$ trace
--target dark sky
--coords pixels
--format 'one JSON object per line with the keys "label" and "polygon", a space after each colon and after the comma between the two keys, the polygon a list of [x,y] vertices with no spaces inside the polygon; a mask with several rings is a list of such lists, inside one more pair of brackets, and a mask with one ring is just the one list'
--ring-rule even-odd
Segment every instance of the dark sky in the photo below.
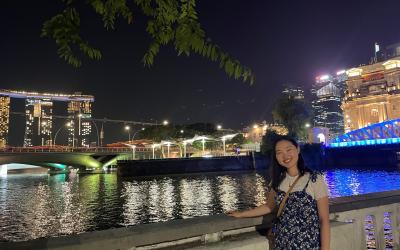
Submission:
{"label": "dark sky", "polygon": [[[7,0],[2,2],[0,20],[1,35],[0,88],[71,93],[78,91],[95,96],[94,117],[146,121],[168,119],[175,123],[190,123],[200,121],[219,123],[225,127],[240,128],[255,121],[270,120],[270,110],[284,83],[300,84],[308,89],[317,75],[366,63],[372,55],[374,42],[386,45],[400,41],[400,19],[398,15],[400,1],[389,0],[375,1],[321,1],[294,1],[290,0],[262,1],[203,0],[197,2],[200,22],[209,37],[228,52],[253,69],[257,78],[253,86],[228,78],[217,64],[199,56],[177,56],[172,47],[163,47],[156,59],[153,67],[145,69],[141,60],[150,40],[145,31],[145,18],[136,10],[133,24],[129,25],[120,20],[115,31],[107,31],[102,28],[101,19],[87,8],[82,15],[82,34],[92,45],[101,49],[104,57],[101,61],[85,61],[81,68],[73,68],[58,57],[54,41],[39,37],[42,23],[62,10],[62,0],[28,1]],[[23,104],[14,101],[14,111],[23,111]]]}

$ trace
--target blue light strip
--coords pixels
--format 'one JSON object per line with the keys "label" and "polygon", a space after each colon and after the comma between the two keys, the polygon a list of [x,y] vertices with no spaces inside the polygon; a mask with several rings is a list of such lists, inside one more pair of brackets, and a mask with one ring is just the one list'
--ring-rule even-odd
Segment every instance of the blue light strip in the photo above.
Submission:
{"label": "blue light strip", "polygon": [[[386,136],[391,138],[395,138],[399,137],[400,125],[400,118],[396,119],[390,120],[379,123],[373,124],[367,127],[351,131],[336,138],[332,140],[331,145],[340,145],[340,143],[347,142],[351,145],[353,141],[354,142],[361,141],[365,141],[370,143],[365,145],[371,145],[371,143],[378,144],[383,144],[380,142],[376,141],[380,139],[384,140]],[[382,143],[385,144],[387,143]]]}
{"label": "blue light strip", "polygon": [[340,142],[330,143],[327,147],[335,148],[340,147],[362,146],[375,145],[379,145],[396,144],[400,143],[400,138],[387,138],[385,139],[378,139],[366,140],[356,141]]}

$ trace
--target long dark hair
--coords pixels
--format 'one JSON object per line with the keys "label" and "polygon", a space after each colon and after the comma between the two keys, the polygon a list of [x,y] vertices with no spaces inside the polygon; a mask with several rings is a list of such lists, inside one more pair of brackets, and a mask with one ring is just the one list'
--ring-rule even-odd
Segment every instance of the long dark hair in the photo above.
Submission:
{"label": "long dark hair", "polygon": [[[276,146],[278,142],[283,141],[287,141],[293,144],[296,148],[299,147],[299,146],[296,140],[289,136],[280,136],[274,141],[273,146],[271,153],[270,175],[271,179],[271,187],[276,191],[286,175],[287,169],[279,164],[276,158]],[[299,171],[299,175],[302,176],[307,172],[312,172],[309,168],[305,166],[304,160],[301,154],[302,153],[299,153],[297,166]]]}

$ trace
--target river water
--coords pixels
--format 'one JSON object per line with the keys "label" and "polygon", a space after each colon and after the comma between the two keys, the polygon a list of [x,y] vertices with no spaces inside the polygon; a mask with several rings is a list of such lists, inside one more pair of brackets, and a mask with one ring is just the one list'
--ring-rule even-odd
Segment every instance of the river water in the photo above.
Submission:
{"label": "river water", "polygon": [[[261,174],[255,172],[214,174],[205,174],[140,178],[120,178],[115,173],[105,174],[80,175],[74,173],[49,176],[45,174],[11,174],[0,177],[0,241],[19,241],[44,237],[54,236],[133,225],[216,214],[256,206],[265,203],[267,178]],[[330,192],[330,197],[345,196],[400,189],[400,171],[381,170],[367,171],[360,171],[344,169],[326,171],[325,176]]]}

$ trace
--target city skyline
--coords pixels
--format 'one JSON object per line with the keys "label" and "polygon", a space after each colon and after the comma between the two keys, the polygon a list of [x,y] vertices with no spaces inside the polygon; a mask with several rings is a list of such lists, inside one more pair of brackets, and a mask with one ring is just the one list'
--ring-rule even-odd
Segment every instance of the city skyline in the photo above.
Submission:
{"label": "city skyline", "polygon": [[[199,18],[209,37],[231,54],[253,69],[257,77],[255,86],[228,78],[218,65],[198,56],[187,57],[177,57],[170,48],[163,48],[151,69],[142,67],[141,59],[148,45],[148,38],[144,31],[145,18],[138,13],[133,25],[118,23],[116,31],[107,32],[102,28],[99,18],[89,11],[82,13],[83,35],[95,46],[103,50],[103,59],[98,62],[85,60],[81,68],[76,69],[59,59],[53,40],[40,38],[40,30],[43,22],[59,12],[62,3],[56,2],[41,6],[26,2],[27,8],[19,8],[16,3],[9,1],[5,6],[5,39],[0,42],[5,56],[1,66],[5,73],[0,76],[1,88],[73,93],[77,91],[93,94],[97,99],[93,112],[93,117],[110,117],[116,119],[151,121],[167,119],[177,123],[193,123],[199,121],[221,123],[224,127],[241,128],[255,121],[269,120],[274,96],[281,92],[282,85],[293,82],[308,89],[314,81],[315,76],[367,63],[373,54],[374,43],[378,42],[383,46],[400,41],[400,37],[385,23],[396,23],[395,15],[391,14],[399,4],[393,1],[387,5],[341,1],[320,3],[316,1],[305,4],[284,2],[270,4],[261,2],[243,4],[225,1],[198,3]],[[371,12],[377,18],[369,19]],[[354,16],[354,10],[360,15]],[[31,13],[31,9],[38,10]]]}

